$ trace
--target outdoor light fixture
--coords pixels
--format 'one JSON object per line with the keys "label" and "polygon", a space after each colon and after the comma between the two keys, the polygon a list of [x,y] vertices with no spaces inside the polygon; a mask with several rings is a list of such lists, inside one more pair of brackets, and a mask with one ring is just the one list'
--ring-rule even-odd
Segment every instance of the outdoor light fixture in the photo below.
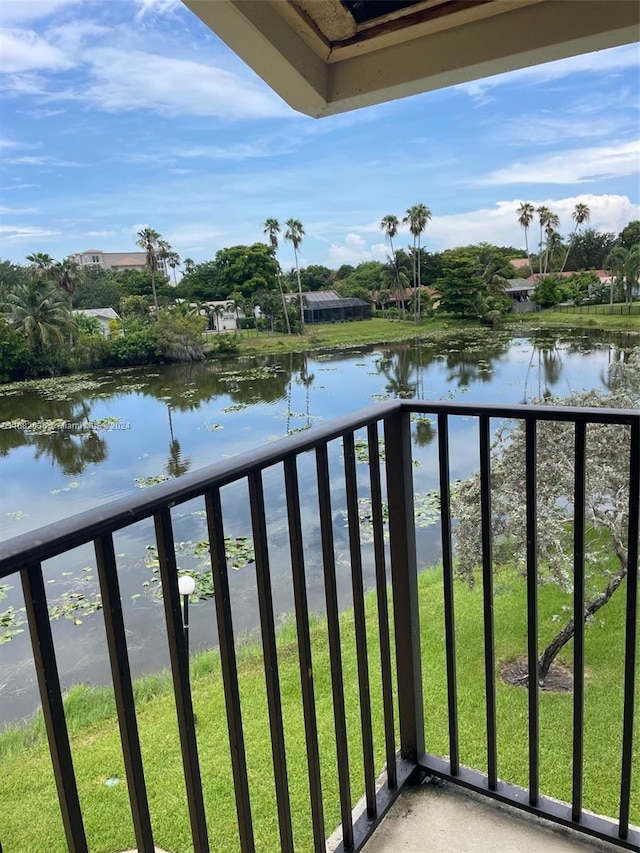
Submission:
{"label": "outdoor light fixture", "polygon": [[183,627],[187,657],[188,661],[189,653],[189,632],[188,609],[188,603],[190,595],[195,591],[195,581],[193,577],[189,575],[183,575],[178,578],[178,588],[179,592],[182,597],[183,607]]}

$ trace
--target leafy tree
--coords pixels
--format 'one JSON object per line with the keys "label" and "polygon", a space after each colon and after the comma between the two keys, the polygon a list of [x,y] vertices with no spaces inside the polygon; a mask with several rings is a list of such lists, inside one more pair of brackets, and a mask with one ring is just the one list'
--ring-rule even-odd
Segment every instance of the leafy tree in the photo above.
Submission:
{"label": "leafy tree", "polygon": [[570,237],[569,245],[560,272],[564,271],[578,228],[586,222],[588,223],[590,216],[590,210],[587,204],[581,203],[577,203],[572,214],[572,218],[576,224]]}
{"label": "leafy tree", "polygon": [[149,305],[147,299],[142,296],[132,295],[123,297],[120,301],[120,308],[122,316],[126,318],[137,318],[140,320],[145,320],[150,321]]}
{"label": "leafy tree", "polygon": [[3,301],[7,294],[16,286],[20,284],[24,284],[30,279],[30,273],[25,267],[15,264],[9,261],[0,261],[0,302]]}
{"label": "leafy tree", "polygon": [[119,312],[119,306],[121,291],[118,283],[112,272],[98,267],[88,267],[83,272],[83,277],[78,283],[74,298],[75,307],[79,309],[106,308],[110,307]]}
{"label": "leafy tree", "polygon": [[607,268],[611,270],[612,281],[611,286],[611,300],[613,300],[614,279],[617,279],[619,285],[624,288],[626,302],[631,303],[634,289],[637,283],[640,272],[640,244],[629,250],[620,245],[613,248],[606,260]]}
{"label": "leafy tree", "polygon": [[215,258],[215,286],[214,295],[207,298],[217,301],[226,299],[234,292],[240,293],[243,297],[249,297],[261,290],[274,290],[276,285],[278,268],[274,248],[261,242],[248,246],[241,245],[219,250]]}
{"label": "leafy tree", "polygon": [[617,239],[617,243],[621,246],[629,250],[630,250],[635,246],[640,244],[640,220],[635,220],[630,222],[620,232]]}
{"label": "leafy tree", "polygon": [[478,262],[467,258],[451,259],[446,261],[442,275],[435,284],[441,295],[439,309],[462,317],[473,318],[477,316],[477,305],[478,297],[484,295],[486,288]]}
{"label": "leafy tree", "polygon": [[324,289],[330,289],[334,282],[334,274],[332,270],[322,265],[311,265],[300,270],[302,285],[304,291],[316,291]]}
{"label": "leafy tree", "polygon": [[298,250],[305,235],[304,227],[300,221],[296,219],[291,218],[286,221],[287,231],[285,232],[284,239],[292,243],[294,250],[295,264],[297,276],[299,300],[300,322],[300,331],[304,335],[304,309],[298,257]]}
{"label": "leafy tree", "polygon": [[159,232],[146,226],[137,233],[136,245],[144,249],[146,256],[146,266],[151,278],[151,283],[154,305],[158,309],[158,302],[155,284],[155,278],[158,272],[158,260],[159,242],[162,238]]}
{"label": "leafy tree", "polygon": [[534,300],[541,308],[548,308],[557,304],[563,300],[564,296],[562,280],[557,276],[552,274],[539,280],[534,291]]}
{"label": "leafy tree", "polygon": [[606,232],[600,232],[589,228],[577,233],[571,245],[565,269],[572,270],[605,269],[605,260],[613,248],[616,242],[613,234]]}
{"label": "leafy tree", "polygon": [[335,289],[341,296],[358,298],[369,302],[373,293],[383,288],[385,280],[384,273],[387,266],[378,261],[365,261],[358,265],[349,275],[335,283]]}
{"label": "leafy tree", "polygon": [[203,335],[208,323],[207,319],[198,313],[194,314],[175,308],[170,309],[161,309],[157,314],[156,323],[154,323],[153,330],[157,340],[161,343],[162,349],[168,358],[180,361],[196,361],[204,358],[204,342]]}
{"label": "leafy tree", "polygon": [[[585,497],[587,589],[583,620],[588,623],[608,602],[622,583],[629,569],[628,538],[629,508],[629,429],[624,426],[593,424],[587,427],[587,453]],[[573,588],[573,541],[571,536],[575,474],[573,425],[543,420],[537,426],[537,535],[539,583],[554,583],[568,592]],[[527,537],[525,477],[525,449],[526,439],[524,422],[498,430],[491,454],[492,488],[492,539],[506,544],[510,565],[526,566]],[[479,474],[475,474],[457,489],[451,503],[456,520],[457,556],[456,570],[461,578],[472,584],[482,551],[482,533]],[[620,362],[612,365],[611,392],[605,395],[597,391],[575,393],[565,400],[558,399],[551,401],[561,405],[637,409],[640,402],[640,359],[636,352],[626,364]],[[555,634],[539,656],[537,677],[543,685],[557,654],[574,637],[575,625],[571,617]]]}
{"label": "leafy tree", "polygon": [[0,382],[7,382],[12,380],[23,379],[32,371],[34,364],[32,354],[23,335],[9,325],[4,319],[0,316]]}
{"label": "leafy tree", "polygon": [[170,287],[165,277],[147,270],[136,270],[130,269],[117,271],[113,276],[122,296],[144,296],[147,300],[147,304],[158,304],[158,301],[165,302],[175,295],[175,289]]}

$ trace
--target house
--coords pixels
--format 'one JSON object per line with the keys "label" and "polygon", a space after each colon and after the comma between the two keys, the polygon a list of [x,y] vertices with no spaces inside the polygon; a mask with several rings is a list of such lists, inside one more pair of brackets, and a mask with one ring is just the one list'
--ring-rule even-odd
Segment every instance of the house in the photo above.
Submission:
{"label": "house", "polygon": [[[146,252],[142,251],[132,252],[106,252],[96,249],[88,249],[81,252],[72,254],[68,257],[82,267],[97,268],[116,271],[121,270],[137,270],[142,271],[146,269]],[[167,276],[166,259],[157,254],[158,273]]]}
{"label": "house", "polygon": [[[371,305],[361,299],[350,297],[342,297],[335,291],[328,291],[319,291],[303,292],[302,296],[304,301],[304,323],[311,324],[329,322],[341,322],[359,319],[371,319]],[[296,294],[285,294],[285,300],[290,301],[296,298]]]}
{"label": "house", "polygon": [[507,279],[507,286],[504,287],[504,293],[510,298],[512,303],[511,310],[518,313],[536,310],[536,306],[533,300],[533,294],[535,290],[536,283],[532,282],[528,279],[516,279]]}
{"label": "house", "polygon": [[[200,313],[203,317],[206,313],[209,318],[209,331],[236,331],[238,327],[238,320],[245,317],[244,313],[240,310],[234,310],[231,303],[228,301],[207,301],[201,304]],[[206,310],[204,306],[208,306]]]}
{"label": "house", "polygon": [[121,317],[112,307],[107,308],[93,309],[79,309],[72,311],[76,315],[82,315],[94,318],[99,321],[101,332],[105,338],[110,338],[110,322],[115,320],[121,322]]}

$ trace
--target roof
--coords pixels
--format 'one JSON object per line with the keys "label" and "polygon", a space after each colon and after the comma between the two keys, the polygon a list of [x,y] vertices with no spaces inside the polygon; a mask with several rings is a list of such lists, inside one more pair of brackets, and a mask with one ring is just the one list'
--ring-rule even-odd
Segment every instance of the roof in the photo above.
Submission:
{"label": "roof", "polygon": [[513,267],[517,269],[529,266],[530,263],[528,258],[516,258],[509,261],[509,262]]}
{"label": "roof", "polygon": [[571,0],[356,0],[182,0],[216,34],[293,108],[317,118],[546,62],[637,41],[640,7],[636,0]]}
{"label": "roof", "polygon": [[118,313],[113,308],[109,307],[108,308],[90,309],[77,309],[72,312],[75,314],[82,314],[91,317],[119,320],[121,319]]}
{"label": "roof", "polygon": [[530,291],[535,289],[535,282],[533,282],[529,279],[507,279],[508,285],[504,287],[505,293],[511,293],[525,291]]}

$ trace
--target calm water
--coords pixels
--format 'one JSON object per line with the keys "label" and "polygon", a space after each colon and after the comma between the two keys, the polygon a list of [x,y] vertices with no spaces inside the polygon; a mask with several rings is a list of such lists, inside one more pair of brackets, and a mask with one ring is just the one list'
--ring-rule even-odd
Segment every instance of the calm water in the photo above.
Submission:
{"label": "calm water", "polygon": [[[547,334],[518,339],[490,332],[477,336],[430,342],[363,347],[322,354],[296,354],[191,365],[156,366],[104,372],[0,388],[0,538],[5,539],[138,490],[156,478],[169,478],[387,398],[450,399],[478,402],[519,403],[550,394],[566,396],[575,389],[604,387],[608,366],[638,344],[638,337],[579,335],[560,338]],[[139,524],[115,536],[133,674],[155,671],[168,664],[167,645],[147,547],[154,539],[150,524]],[[61,679],[65,686],[78,682],[110,683],[101,615],[76,613],[53,622]],[[0,646],[0,725],[34,711],[38,704],[35,676],[26,632]],[[275,608],[283,617],[293,606],[281,471],[273,470],[265,475]],[[313,467],[311,458],[300,462],[301,501],[311,609],[321,611],[323,603]],[[45,566],[51,604],[64,603],[79,588],[90,598],[96,593],[92,549],[80,549]],[[334,520],[341,605],[351,602],[340,448],[335,446],[331,455]],[[234,627],[241,632],[252,631],[258,622],[254,572],[251,564],[232,573]],[[414,424],[415,488],[423,496],[438,486],[433,428],[423,422]],[[477,467],[475,423],[456,417],[452,423],[452,478],[464,477]],[[244,485],[236,485],[223,491],[227,535],[242,536],[249,532]],[[201,504],[194,502],[175,511],[175,535],[178,542],[196,542],[206,537]],[[192,606],[192,649],[216,644],[212,600]],[[424,564],[439,557],[437,524],[418,529],[419,559]],[[16,583],[0,606],[23,606]],[[365,542],[365,581],[372,583],[370,545]],[[360,470],[361,495],[366,497],[366,466]],[[185,556],[182,567],[195,565]]]}

